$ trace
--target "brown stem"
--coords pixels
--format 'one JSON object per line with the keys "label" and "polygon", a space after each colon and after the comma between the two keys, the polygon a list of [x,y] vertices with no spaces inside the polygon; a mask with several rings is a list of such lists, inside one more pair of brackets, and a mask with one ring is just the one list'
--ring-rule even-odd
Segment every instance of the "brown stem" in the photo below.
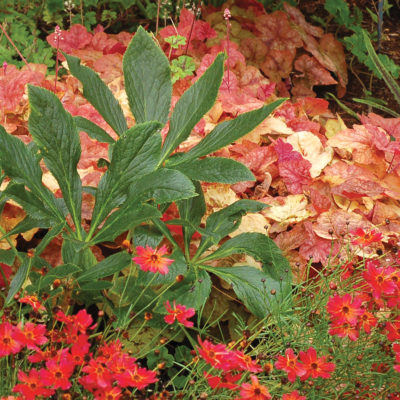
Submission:
{"label": "brown stem", "polygon": [[20,57],[27,66],[29,70],[31,70],[29,65],[27,61],[17,47],[9,35],[8,35],[3,26],[3,24],[0,24],[0,28],[3,33],[14,48]]}
{"label": "brown stem", "polygon": [[184,55],[188,55],[187,54],[190,42],[191,37],[193,32],[194,25],[196,18],[197,10],[201,9],[200,8],[201,0],[198,0],[197,5],[197,6],[195,9],[193,18],[190,30],[189,35],[187,39],[186,47],[184,53]]}
{"label": "brown stem", "polygon": [[156,23],[156,31],[155,36],[157,36],[159,27],[159,20],[160,12],[161,0],[158,0],[157,10]]}

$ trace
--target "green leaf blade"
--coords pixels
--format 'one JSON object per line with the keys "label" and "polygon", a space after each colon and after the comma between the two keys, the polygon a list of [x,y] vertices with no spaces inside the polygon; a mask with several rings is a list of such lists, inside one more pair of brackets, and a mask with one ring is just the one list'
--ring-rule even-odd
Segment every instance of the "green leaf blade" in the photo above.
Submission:
{"label": "green leaf blade", "polygon": [[111,162],[107,171],[103,176],[96,192],[96,201],[92,216],[92,223],[88,237],[90,238],[96,228],[107,216],[111,211],[125,201],[127,196],[128,188],[134,181],[151,172],[156,168],[160,156],[161,140],[161,136],[159,132],[161,124],[157,122],[147,122],[145,123],[136,125],[125,133],[115,144],[113,149]]}
{"label": "green leaf blade", "polygon": [[80,64],[79,58],[65,54],[71,74],[81,81],[83,85],[83,95],[95,108],[118,135],[120,135],[128,129],[124,115],[121,106],[115,98],[111,91],[101,79],[97,73],[89,68]]}
{"label": "green leaf blade", "polygon": [[170,128],[162,149],[162,161],[164,161],[178,145],[184,141],[190,134],[192,130],[206,112],[210,110],[214,104],[217,97],[223,74],[224,54],[220,53],[212,64],[204,73],[180,98],[175,107],[170,120]]}
{"label": "green leaf blade", "polygon": [[163,52],[154,42],[148,33],[140,26],[128,47],[123,58],[123,67],[125,82],[125,87],[128,98],[129,105],[137,123],[142,123],[148,121],[158,121],[164,124],[167,122],[171,101],[172,91],[171,74],[168,60]]}
{"label": "green leaf blade", "polygon": [[199,181],[232,184],[242,181],[255,181],[255,178],[251,171],[243,164],[232,159],[219,157],[207,157],[207,158],[189,161],[176,166],[173,168],[182,172],[191,179]]}
{"label": "green leaf blade", "polygon": [[80,141],[79,136],[71,115],[66,111],[57,97],[51,92],[45,89],[28,85],[28,93],[31,109],[31,113],[29,119],[29,129],[35,142],[39,147],[44,159],[46,165],[57,181],[63,194],[64,201],[71,215],[76,227],[78,235],[80,234],[81,224],[82,184],[77,171],[77,165],[79,161],[81,153]]}
{"label": "green leaf blade", "polygon": [[278,100],[259,109],[248,112],[240,115],[234,119],[220,123],[205,137],[194,147],[191,150],[175,160],[169,160],[172,164],[181,163],[201,157],[214,152],[230,144],[250,132],[266,118],[270,115],[270,113],[288,99],[283,98]]}

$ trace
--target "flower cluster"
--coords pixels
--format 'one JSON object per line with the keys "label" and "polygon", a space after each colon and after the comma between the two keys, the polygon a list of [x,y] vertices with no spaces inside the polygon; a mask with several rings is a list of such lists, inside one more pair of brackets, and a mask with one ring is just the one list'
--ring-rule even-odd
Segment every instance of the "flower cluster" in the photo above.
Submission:
{"label": "flower cluster", "polygon": [[18,370],[18,378],[20,382],[14,386],[13,392],[21,394],[23,399],[34,400],[39,396],[47,398],[57,393],[69,393],[73,384],[80,384],[81,388],[93,394],[94,399],[102,400],[109,399],[117,400],[134,389],[142,390],[150,384],[157,381],[155,372],[141,367],[136,363],[136,359],[123,351],[121,342],[118,340],[107,343],[103,343],[94,351],[89,351],[92,346],[88,332],[96,327],[91,316],[84,309],[73,315],[66,315],[60,309],[54,316],[55,320],[61,322],[61,328],[48,331],[45,325],[28,322],[24,324],[13,325],[7,321],[0,324],[0,358],[19,353],[26,348],[31,351],[26,359],[32,364],[26,371]]}
{"label": "flower cluster", "polygon": [[[210,387],[214,389],[220,389],[224,388],[234,391],[238,391],[241,397],[235,400],[268,400],[272,398],[266,386],[260,384],[258,378],[255,374],[262,372],[264,369],[260,364],[249,355],[240,350],[230,349],[225,344],[214,344],[208,340],[202,340],[198,338],[199,344],[198,351],[199,355],[207,364],[211,365],[214,369],[222,371],[221,376],[217,375],[212,375],[206,372],[203,373]],[[299,395],[298,390],[291,393],[284,395],[283,400],[305,400],[305,397]],[[251,383],[243,383],[239,386],[238,382],[246,371],[251,372],[250,378]],[[323,368],[319,364],[318,367]]]}
{"label": "flower cluster", "polygon": [[[279,355],[275,365],[277,369],[285,371],[288,375],[288,380],[293,383],[298,376],[303,381],[311,377],[313,379],[321,377],[325,379],[330,378],[331,374],[335,369],[335,364],[331,362],[326,361],[327,357],[325,356],[318,358],[316,351],[312,346],[305,352],[301,350],[298,356],[296,356],[292,348],[287,348],[284,356]],[[300,358],[300,361],[297,359]]]}

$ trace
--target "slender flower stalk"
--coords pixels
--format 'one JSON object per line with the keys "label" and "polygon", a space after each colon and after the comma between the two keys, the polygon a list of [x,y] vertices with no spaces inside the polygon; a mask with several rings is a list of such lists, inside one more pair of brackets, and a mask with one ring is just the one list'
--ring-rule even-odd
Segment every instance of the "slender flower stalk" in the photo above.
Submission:
{"label": "slender flower stalk", "polygon": [[231,15],[230,11],[227,7],[224,11],[224,18],[226,22],[227,42],[226,40],[227,46],[227,83],[228,91],[230,91],[230,76],[229,57],[229,51],[230,31],[230,24],[229,19],[230,21]]}
{"label": "slender flower stalk", "polygon": [[62,33],[60,27],[57,25],[55,29],[56,39],[55,38],[56,44],[56,56],[55,75],[55,79],[54,92],[56,92],[56,88],[58,75],[58,71],[59,55],[59,45]]}

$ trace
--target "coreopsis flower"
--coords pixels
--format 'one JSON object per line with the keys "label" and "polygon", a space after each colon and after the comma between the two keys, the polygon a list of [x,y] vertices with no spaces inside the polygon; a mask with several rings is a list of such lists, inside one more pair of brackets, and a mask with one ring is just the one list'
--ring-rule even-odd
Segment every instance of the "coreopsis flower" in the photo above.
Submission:
{"label": "coreopsis flower", "polygon": [[296,376],[303,377],[307,372],[303,365],[298,361],[298,357],[294,353],[293,349],[289,348],[285,352],[285,356],[278,355],[278,359],[275,363],[275,366],[277,369],[285,371],[288,375],[288,380],[293,383],[296,379]]}
{"label": "coreopsis flower", "polygon": [[391,277],[396,273],[396,269],[392,267],[381,267],[377,268],[374,262],[367,261],[366,265],[366,269],[362,275],[365,280],[372,289],[373,297],[378,298],[382,296],[382,294],[387,295],[391,295],[397,290],[397,286],[395,282]]}
{"label": "coreopsis flower", "polygon": [[175,320],[186,327],[193,327],[194,323],[187,320],[195,315],[195,308],[188,308],[184,305],[176,304],[174,299],[172,307],[169,301],[164,304],[168,314],[164,317],[164,321],[168,324],[173,324]]}
{"label": "coreopsis flower", "polygon": [[168,273],[169,267],[175,260],[162,257],[168,252],[167,248],[164,244],[159,250],[155,249],[149,246],[144,247],[140,246],[136,247],[136,251],[138,256],[131,258],[144,271],[149,271],[155,273],[159,272],[159,273],[164,275]]}
{"label": "coreopsis flower", "polygon": [[39,372],[41,378],[44,384],[48,386],[52,386],[55,390],[59,388],[63,390],[67,390],[71,387],[71,383],[69,380],[75,368],[75,364],[71,363],[67,358],[63,358],[58,362],[52,359],[46,361],[46,369],[42,368]]}
{"label": "coreopsis flower", "polygon": [[206,378],[209,385],[212,389],[220,389],[224,388],[232,390],[237,390],[241,387],[236,384],[237,380],[238,381],[242,378],[242,374],[241,373],[233,375],[231,372],[223,373],[222,376],[214,376],[204,371],[204,377]]}
{"label": "coreopsis flower", "polygon": [[349,337],[350,340],[355,341],[358,339],[359,335],[359,329],[357,329],[354,325],[347,323],[339,324],[331,323],[331,326],[328,332],[329,332],[330,335],[336,335],[342,338],[347,337]]}
{"label": "coreopsis flower", "polygon": [[241,386],[240,393],[241,397],[240,400],[268,400],[272,398],[267,388],[259,383],[257,376],[251,374],[251,384],[247,383],[243,383]]}
{"label": "coreopsis flower", "polygon": [[257,373],[262,371],[263,369],[257,362],[257,361],[252,359],[251,356],[245,354],[244,352],[240,351],[235,351],[232,355],[232,361],[231,359],[232,367],[230,368],[244,371],[248,371],[253,373]]}
{"label": "coreopsis flower", "polygon": [[94,399],[97,400],[118,400],[122,398],[122,393],[120,388],[116,387],[112,387],[102,390],[95,390],[94,393]]}
{"label": "coreopsis flower", "polygon": [[109,342],[110,343],[104,343],[98,348],[97,355],[97,360],[101,362],[106,363],[116,355],[121,353],[122,351],[122,344],[118,338],[117,340]]}
{"label": "coreopsis flower", "polygon": [[32,295],[28,295],[23,297],[18,301],[21,303],[29,304],[33,309],[35,312],[39,312],[41,310],[45,310],[45,307],[42,305],[37,297]]}
{"label": "coreopsis flower", "polygon": [[359,316],[363,314],[361,307],[362,299],[355,297],[357,298],[352,299],[352,296],[348,292],[342,296],[336,295],[329,298],[327,305],[327,310],[330,315],[332,320],[337,324],[346,323],[353,325],[355,325]]}
{"label": "coreopsis flower", "polygon": [[23,345],[32,350],[38,350],[38,346],[45,344],[49,340],[45,335],[47,331],[45,324],[35,324],[27,321],[23,327],[19,324],[18,329],[15,334],[15,338]]}
{"label": "coreopsis flower", "polygon": [[205,362],[218,369],[222,369],[226,371],[230,369],[230,363],[228,362],[230,357],[230,353],[224,344],[214,344],[207,340],[202,341],[198,336],[198,341],[200,345],[198,349],[199,354],[201,358],[203,358]]}
{"label": "coreopsis flower", "polygon": [[294,390],[294,391],[288,394],[285,394],[282,396],[282,400],[306,400],[306,396],[303,396],[299,394],[298,390]]}
{"label": "coreopsis flower", "polygon": [[[117,353],[107,362],[106,366],[112,371],[114,379],[116,380],[119,385],[123,386],[124,381],[125,377],[124,373],[128,370],[137,368],[135,363],[136,359],[134,357],[130,357],[128,354],[122,353]],[[120,379],[121,376],[121,381]]]}
{"label": "coreopsis flower", "polygon": [[387,336],[388,340],[392,342],[396,340],[400,340],[400,316],[399,316],[392,322],[386,322],[385,327],[386,330],[388,331]]}
{"label": "coreopsis flower", "polygon": [[352,232],[350,232],[350,234],[356,237],[350,242],[354,245],[359,245],[364,248],[368,246],[373,243],[376,243],[381,241],[383,237],[382,233],[379,232],[375,230],[372,230],[368,232],[365,232],[362,228],[358,228],[358,229]]}
{"label": "coreopsis flower", "polygon": [[54,394],[54,390],[44,387],[46,386],[43,382],[37,370],[31,369],[28,375],[21,371],[18,372],[18,377],[19,381],[24,382],[14,386],[13,392],[22,394],[25,400],[34,400],[41,395],[44,398],[48,398]]}
{"label": "coreopsis flower", "polygon": [[22,349],[23,345],[17,338],[16,333],[20,330],[9,322],[5,322],[0,325],[0,357],[8,356],[8,355],[17,353]]}
{"label": "coreopsis flower", "polygon": [[361,326],[368,335],[371,331],[371,328],[377,325],[377,320],[375,316],[371,313],[366,310],[364,310],[363,314],[359,316],[357,327],[361,329]]}
{"label": "coreopsis flower", "polygon": [[301,380],[305,380],[310,377],[314,379],[319,377],[327,379],[331,376],[331,372],[335,371],[335,364],[330,362],[326,361],[327,356],[323,356],[318,359],[316,351],[312,346],[306,352],[300,351],[299,357],[303,364],[306,370],[306,374],[301,377]]}
{"label": "coreopsis flower", "polygon": [[354,266],[352,262],[348,262],[348,263],[342,265],[341,268],[342,270],[341,274],[341,278],[342,280],[346,280],[352,276],[353,276],[355,270]]}
{"label": "coreopsis flower", "polygon": [[104,388],[111,386],[112,376],[110,370],[106,367],[100,362],[96,359],[91,359],[88,364],[82,368],[82,371],[88,374],[87,376],[83,377],[82,383],[84,387],[88,389],[97,387]]}
{"label": "coreopsis flower", "polygon": [[127,370],[122,374],[120,374],[118,382],[121,387],[126,387],[130,386],[134,387],[139,390],[143,389],[149,385],[157,381],[156,375],[155,371],[148,370],[145,368],[139,368],[135,363],[134,367]]}

